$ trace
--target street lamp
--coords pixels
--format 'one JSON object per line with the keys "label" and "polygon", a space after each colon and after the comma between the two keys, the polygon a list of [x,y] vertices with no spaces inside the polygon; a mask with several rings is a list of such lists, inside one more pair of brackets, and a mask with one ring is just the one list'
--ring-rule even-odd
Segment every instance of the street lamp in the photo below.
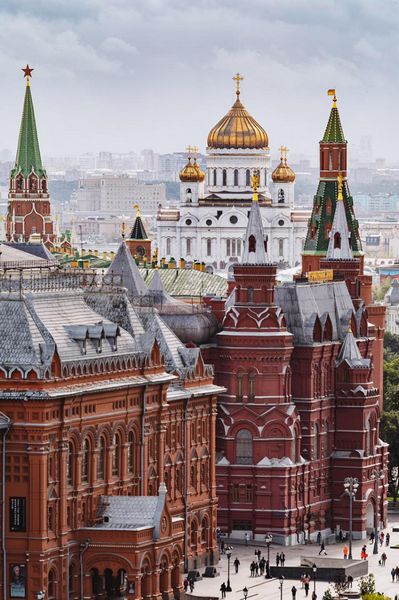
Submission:
{"label": "street lamp", "polygon": [[245,600],[247,600],[248,595],[248,591],[247,587],[244,587],[243,591],[244,599]]}
{"label": "street lamp", "polygon": [[358,478],[348,477],[344,481],[344,493],[349,496],[349,524],[350,528],[349,537],[349,559],[352,559],[352,548],[353,526],[353,501],[355,497],[359,485]]}
{"label": "street lamp", "polygon": [[267,545],[267,554],[266,573],[265,578],[269,579],[271,578],[270,567],[270,546],[272,542],[273,538],[272,534],[266,534],[265,537],[265,541]]}
{"label": "street lamp", "polygon": [[384,479],[384,474],[383,470],[375,469],[371,475],[371,479],[374,480],[375,490],[375,495],[376,499],[374,521],[374,543],[373,554],[378,554],[378,536],[379,514],[379,482]]}
{"label": "street lamp", "polygon": [[228,576],[227,581],[226,592],[231,592],[232,590],[230,583],[230,561],[233,547],[232,546],[228,546],[226,549],[226,554],[228,562]]}
{"label": "street lamp", "polygon": [[312,568],[314,579],[314,595],[316,598],[316,576],[317,568],[316,564],[313,564]]}
{"label": "street lamp", "polygon": [[283,588],[284,576],[282,575],[281,574],[279,578],[280,586],[280,600],[284,599],[283,598]]}

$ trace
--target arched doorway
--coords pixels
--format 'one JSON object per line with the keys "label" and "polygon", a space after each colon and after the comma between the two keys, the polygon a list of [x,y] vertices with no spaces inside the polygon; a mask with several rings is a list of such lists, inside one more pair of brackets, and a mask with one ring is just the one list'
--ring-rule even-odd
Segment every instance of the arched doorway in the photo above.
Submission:
{"label": "arched doorway", "polygon": [[374,505],[372,501],[370,501],[367,506],[366,517],[366,527],[367,533],[371,533],[371,532],[374,528],[374,524],[375,514]]}
{"label": "arched doorway", "polygon": [[169,578],[169,563],[167,557],[164,556],[161,561],[160,586],[160,590],[163,597],[166,600],[169,598],[170,587]]}

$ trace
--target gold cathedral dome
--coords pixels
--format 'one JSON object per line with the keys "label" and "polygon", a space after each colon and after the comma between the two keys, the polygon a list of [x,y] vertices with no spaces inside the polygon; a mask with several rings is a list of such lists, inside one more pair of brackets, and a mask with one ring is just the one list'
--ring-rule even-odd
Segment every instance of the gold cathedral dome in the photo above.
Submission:
{"label": "gold cathedral dome", "polygon": [[282,146],[279,148],[280,152],[280,162],[272,174],[272,178],[273,182],[278,183],[290,183],[295,181],[296,177],[295,173],[289,166],[287,162],[287,158],[288,148]]}
{"label": "gold cathedral dome", "polygon": [[191,151],[192,149],[189,145],[188,150],[188,159],[187,163],[184,167],[179,174],[180,181],[185,182],[203,182],[205,178],[205,174],[199,166],[196,160],[196,155],[197,149],[194,145],[193,152],[194,150],[194,158],[192,163],[191,158]]}
{"label": "gold cathedral dome", "polygon": [[238,74],[232,79],[236,82],[237,88],[236,93],[237,99],[229,111],[211,130],[208,135],[207,144],[209,148],[216,148],[220,149],[225,148],[240,148],[259,149],[268,147],[268,136],[265,130],[259,124],[249,113],[240,101],[240,83],[243,78]]}

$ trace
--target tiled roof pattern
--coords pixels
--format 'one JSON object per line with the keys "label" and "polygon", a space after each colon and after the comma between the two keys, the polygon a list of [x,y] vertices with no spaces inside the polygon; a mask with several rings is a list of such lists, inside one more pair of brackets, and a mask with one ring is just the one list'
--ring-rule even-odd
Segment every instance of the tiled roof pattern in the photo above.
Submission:
{"label": "tiled roof pattern", "polygon": [[288,283],[276,288],[276,302],[283,309],[288,329],[294,336],[294,342],[298,345],[309,345],[313,343],[313,334],[316,318],[320,319],[321,324],[323,327],[328,316],[332,319],[332,340],[342,340],[348,330],[348,326],[353,312],[353,304],[345,282],[334,282],[314,284]]}
{"label": "tiled roof pattern", "polygon": [[158,496],[135,496],[102,496],[97,513],[97,517],[101,519],[105,518],[108,522],[101,523],[100,528],[122,528],[131,529],[155,526],[156,511],[158,503]]}
{"label": "tiled roof pattern", "polygon": [[339,112],[337,107],[332,107],[329,118],[324,135],[322,141],[324,143],[346,143],[345,138],[340,119]]}
{"label": "tiled roof pattern", "polygon": [[26,242],[4,242],[4,244],[15,249],[25,253],[24,260],[29,260],[29,257],[26,257],[26,254],[33,256],[37,259],[38,258],[50,262],[56,262],[55,258],[49,251],[43,243],[37,244]]}
{"label": "tiled roof pattern", "polygon": [[[227,292],[227,279],[219,275],[187,269],[159,269],[159,275],[167,293],[173,296],[189,297],[193,296],[202,297],[208,294],[225,297]],[[150,284],[156,271],[153,269],[148,269],[140,268],[139,270],[147,286]]]}
{"label": "tiled roof pattern", "polygon": [[14,168],[11,173],[11,178],[21,172],[25,178],[30,174],[33,168],[38,177],[46,176],[42,164],[35,119],[34,110],[30,86],[26,86],[24,104],[15,164]]}

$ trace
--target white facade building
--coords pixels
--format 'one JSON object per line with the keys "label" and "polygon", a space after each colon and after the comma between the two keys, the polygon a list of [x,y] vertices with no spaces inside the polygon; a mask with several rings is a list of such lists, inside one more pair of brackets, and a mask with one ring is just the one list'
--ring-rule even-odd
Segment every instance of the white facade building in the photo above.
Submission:
{"label": "white facade building", "polygon": [[308,211],[294,211],[294,195],[295,175],[287,164],[286,149],[281,147],[281,162],[270,177],[270,153],[267,133],[246,110],[240,101],[239,79],[235,78],[237,82],[237,99],[227,115],[218,122],[208,135],[206,175],[198,166],[195,159],[190,156],[186,165],[181,172],[180,203],[178,207],[159,209],[157,217],[157,237],[159,257],[204,261],[208,271],[218,271],[227,269],[240,259],[243,250],[242,243],[247,226],[252,197],[251,177],[256,170],[259,177],[259,203],[266,239],[267,251],[270,261],[294,267],[299,261],[307,231]]}

